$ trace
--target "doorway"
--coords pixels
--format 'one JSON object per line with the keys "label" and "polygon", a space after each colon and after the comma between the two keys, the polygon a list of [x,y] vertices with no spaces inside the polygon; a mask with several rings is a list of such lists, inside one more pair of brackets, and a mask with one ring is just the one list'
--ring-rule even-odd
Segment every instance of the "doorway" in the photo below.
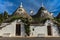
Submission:
{"label": "doorway", "polygon": [[20,36],[21,34],[21,24],[16,24],[16,36]]}
{"label": "doorway", "polygon": [[51,30],[51,26],[47,26],[47,31],[49,36],[50,35],[51,37],[52,33]]}

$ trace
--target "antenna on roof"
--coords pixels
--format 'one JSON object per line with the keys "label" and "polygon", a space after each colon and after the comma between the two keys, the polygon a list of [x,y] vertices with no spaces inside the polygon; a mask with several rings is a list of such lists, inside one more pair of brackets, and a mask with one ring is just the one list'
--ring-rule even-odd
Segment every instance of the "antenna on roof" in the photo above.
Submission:
{"label": "antenna on roof", "polygon": [[22,2],[21,3],[20,7],[23,7]]}

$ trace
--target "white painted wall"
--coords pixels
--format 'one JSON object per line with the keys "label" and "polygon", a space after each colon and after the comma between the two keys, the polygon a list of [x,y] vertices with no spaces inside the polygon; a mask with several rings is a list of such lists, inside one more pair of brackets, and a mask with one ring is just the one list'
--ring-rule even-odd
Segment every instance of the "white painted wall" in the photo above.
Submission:
{"label": "white painted wall", "polygon": [[[47,30],[46,26],[30,26],[31,33],[30,36],[36,37],[40,36],[39,37],[47,36]],[[34,32],[33,30],[34,27]]]}
{"label": "white painted wall", "polygon": [[[0,36],[7,37],[12,37],[16,36],[16,28],[17,20],[15,20],[15,21],[5,27],[0,30]],[[25,35],[24,28],[24,24],[22,22],[18,22],[21,24],[21,36],[24,36]],[[7,32],[8,35],[6,35]],[[10,36],[9,34],[10,32]]]}
{"label": "white painted wall", "polygon": [[[15,36],[16,24],[15,26],[16,22],[15,20],[14,22],[13,22],[9,25],[5,26],[7,27],[2,28],[2,30],[0,30],[1,31],[2,31],[0,34],[3,36]],[[10,33],[10,35],[6,35],[6,33]]]}
{"label": "white painted wall", "polygon": [[51,25],[52,36],[55,37],[59,36],[58,30],[58,26],[51,21],[49,20],[47,20],[45,24],[47,27],[50,23]]}
{"label": "white painted wall", "polygon": [[[52,36],[60,36],[58,34],[58,30],[57,26],[54,26],[53,23],[52,23],[48,21],[47,20],[44,26],[32,26],[34,25],[30,26],[31,33],[30,31],[30,36],[33,37],[43,37],[48,36],[47,32],[48,34],[47,29],[48,23],[49,23],[53,24],[51,25],[52,29]],[[18,22],[15,21],[13,22],[9,25],[8,25],[0,30],[0,36],[4,36],[7,37],[5,36],[9,37],[7,36],[12,37],[17,36],[15,35],[16,33],[16,23]],[[25,36],[25,32],[24,25],[25,24],[21,23],[21,37],[24,37]],[[8,35],[5,34],[8,33]],[[34,28],[34,32],[33,30]],[[9,34],[10,32],[10,36]]]}
{"label": "white painted wall", "polygon": [[22,22],[21,27],[21,36],[24,37],[25,36],[25,32],[24,25]]}
{"label": "white painted wall", "polygon": [[54,26],[52,26],[52,32],[53,36],[57,37],[58,35],[59,37],[58,29],[56,25]]}
{"label": "white painted wall", "polygon": [[[30,36],[37,37],[46,37],[47,36],[48,37],[49,36],[47,31],[47,27],[49,24],[50,22],[51,26],[52,35],[50,35],[54,37],[59,36],[58,31],[57,25],[56,27],[53,23],[54,22],[52,22],[48,20],[46,21],[44,26],[30,26],[30,30],[31,30]],[[34,28],[34,32],[33,30]]]}

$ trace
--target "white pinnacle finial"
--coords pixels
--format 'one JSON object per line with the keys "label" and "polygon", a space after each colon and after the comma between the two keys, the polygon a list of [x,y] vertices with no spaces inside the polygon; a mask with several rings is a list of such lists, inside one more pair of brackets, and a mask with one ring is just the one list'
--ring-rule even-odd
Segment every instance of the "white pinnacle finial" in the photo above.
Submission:
{"label": "white pinnacle finial", "polygon": [[20,7],[23,7],[22,2],[21,3]]}
{"label": "white pinnacle finial", "polygon": [[32,10],[31,9],[30,14],[33,15],[34,11]]}
{"label": "white pinnacle finial", "polygon": [[42,7],[44,7],[43,2],[42,3]]}

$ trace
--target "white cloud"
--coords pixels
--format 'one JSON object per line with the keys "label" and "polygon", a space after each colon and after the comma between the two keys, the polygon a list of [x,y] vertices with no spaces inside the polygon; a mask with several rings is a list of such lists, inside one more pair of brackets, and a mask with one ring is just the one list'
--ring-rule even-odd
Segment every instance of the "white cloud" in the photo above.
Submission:
{"label": "white cloud", "polygon": [[2,1],[4,2],[0,2],[0,12],[8,11],[8,8],[13,6],[15,5],[11,2],[7,1]]}
{"label": "white cloud", "polygon": [[4,2],[0,2],[0,9],[4,9],[3,10],[7,8],[7,7],[11,7],[15,5],[11,2],[7,1],[2,1]]}

